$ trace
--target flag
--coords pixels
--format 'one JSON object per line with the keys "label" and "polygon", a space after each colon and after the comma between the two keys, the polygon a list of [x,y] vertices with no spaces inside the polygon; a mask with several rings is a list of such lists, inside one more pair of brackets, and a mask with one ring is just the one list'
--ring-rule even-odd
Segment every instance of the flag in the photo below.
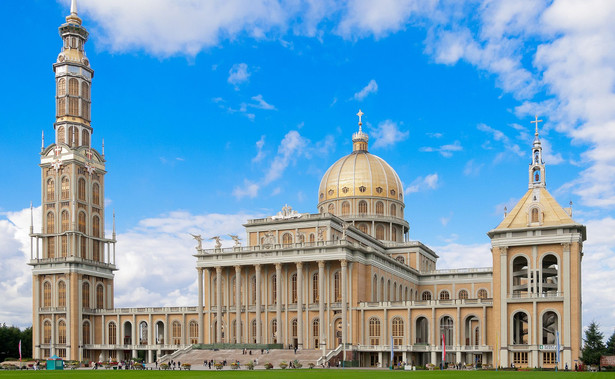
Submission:
{"label": "flag", "polygon": [[442,354],[443,368],[446,362],[446,343],[445,336],[446,335],[442,334],[443,348],[443,356]]}
{"label": "flag", "polygon": [[559,331],[556,331],[556,335],[557,351],[557,356],[556,363],[559,367],[560,359],[560,342]]}
{"label": "flag", "polygon": [[391,369],[393,369],[394,361],[394,349],[393,340],[393,336],[391,336],[391,355],[390,359],[391,363]]}
{"label": "flag", "polygon": [[19,358],[21,363],[22,355],[22,347],[21,349],[22,343],[21,345],[21,340],[19,340],[18,351],[19,349]]}

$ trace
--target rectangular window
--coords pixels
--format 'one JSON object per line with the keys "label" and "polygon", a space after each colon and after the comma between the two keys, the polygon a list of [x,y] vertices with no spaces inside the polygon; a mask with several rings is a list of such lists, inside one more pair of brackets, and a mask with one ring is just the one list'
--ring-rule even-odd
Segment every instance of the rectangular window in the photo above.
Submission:
{"label": "rectangular window", "polygon": [[543,352],[543,364],[555,364],[556,362],[556,352]]}
{"label": "rectangular window", "polygon": [[514,363],[517,365],[527,365],[528,361],[528,352],[515,352],[513,358]]}

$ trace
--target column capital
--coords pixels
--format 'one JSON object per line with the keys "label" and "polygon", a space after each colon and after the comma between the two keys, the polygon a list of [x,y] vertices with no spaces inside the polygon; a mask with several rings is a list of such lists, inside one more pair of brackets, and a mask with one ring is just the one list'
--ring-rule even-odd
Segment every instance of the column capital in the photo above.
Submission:
{"label": "column capital", "polygon": [[566,251],[570,251],[571,243],[569,242],[565,242],[560,244],[563,246],[565,252]]}
{"label": "column capital", "polygon": [[241,271],[241,267],[240,265],[236,265],[234,266],[236,273],[240,273]]}
{"label": "column capital", "polygon": [[296,266],[298,270],[302,269],[303,265],[303,262],[298,262],[297,261]]}
{"label": "column capital", "polygon": [[255,269],[256,272],[260,272],[261,270],[261,266],[260,264],[256,264],[254,265]]}
{"label": "column capital", "polygon": [[340,260],[341,267],[347,267],[348,262],[347,261],[346,259],[341,259],[343,260]]}
{"label": "column capital", "polygon": [[200,274],[203,273],[204,269],[202,267],[198,267],[196,268],[198,273]]}
{"label": "column capital", "polygon": [[318,262],[318,267],[320,268],[324,268],[325,266],[325,261],[321,260],[319,261]]}
{"label": "column capital", "polygon": [[506,255],[507,253],[508,247],[506,246],[503,246],[499,247],[500,254],[502,255]]}
{"label": "column capital", "polygon": [[216,273],[218,274],[222,272],[222,267],[220,266],[216,266]]}
{"label": "column capital", "polygon": [[276,271],[280,271],[282,267],[282,264],[280,263],[276,263],[275,265]]}

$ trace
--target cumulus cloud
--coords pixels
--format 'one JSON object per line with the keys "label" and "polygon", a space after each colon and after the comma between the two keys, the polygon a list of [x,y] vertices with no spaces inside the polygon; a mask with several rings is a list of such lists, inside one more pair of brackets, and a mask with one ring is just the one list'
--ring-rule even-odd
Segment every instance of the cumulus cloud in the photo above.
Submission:
{"label": "cumulus cloud", "polygon": [[421,147],[418,151],[425,152],[437,152],[444,157],[448,158],[452,157],[454,152],[462,151],[463,147],[459,141],[453,142],[455,143],[442,145],[438,147]]}
{"label": "cumulus cloud", "polygon": [[377,93],[378,89],[378,85],[376,81],[372,79],[367,85],[358,92],[354,94],[354,99],[360,101],[364,100],[369,94],[373,93]]}
{"label": "cumulus cloud", "polygon": [[373,148],[382,148],[392,146],[399,142],[403,141],[407,139],[409,135],[409,131],[400,131],[397,123],[393,121],[389,120],[384,121],[379,123],[376,128],[371,129],[370,134],[374,139]]}
{"label": "cumulus cloud", "polygon": [[265,144],[265,135],[262,135],[260,139],[256,142],[257,154],[252,160],[253,164],[259,162],[264,158],[266,154],[263,149]]}
{"label": "cumulus cloud", "polygon": [[437,263],[437,268],[441,269],[468,268],[490,267],[492,262],[491,247],[491,243],[466,244],[462,244],[450,241],[447,245],[433,246],[433,248],[440,258]]}
{"label": "cumulus cloud", "polygon": [[494,161],[496,163],[500,161],[510,154],[517,156],[522,157],[529,153],[521,149],[519,145],[515,143],[505,134],[501,131],[493,128],[485,124],[478,124],[477,129],[491,135],[493,141],[499,142],[501,144],[500,153],[496,157]]}
{"label": "cumulus cloud", "polygon": [[437,173],[433,173],[428,175],[424,177],[419,177],[414,180],[409,186],[407,186],[404,192],[406,195],[417,192],[428,190],[432,190],[437,188],[439,183],[439,177]]}
{"label": "cumulus cloud", "polygon": [[248,71],[248,67],[246,63],[241,63],[239,64],[234,64],[229,71],[229,75],[227,80],[230,84],[234,85],[236,90],[238,90],[238,85],[249,80],[250,74]]}
{"label": "cumulus cloud", "polygon": [[267,110],[276,110],[275,106],[272,105],[266,102],[261,94],[254,96],[251,99],[256,103],[250,104],[248,104],[249,106],[260,109]]}

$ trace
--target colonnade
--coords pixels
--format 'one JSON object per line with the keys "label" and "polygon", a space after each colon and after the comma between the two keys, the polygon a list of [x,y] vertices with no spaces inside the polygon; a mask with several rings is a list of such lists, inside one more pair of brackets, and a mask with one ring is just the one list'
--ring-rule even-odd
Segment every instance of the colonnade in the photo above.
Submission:
{"label": "colonnade", "polygon": [[[263,336],[263,323],[275,319],[275,330],[271,329],[271,336],[277,343],[290,344],[296,339],[297,348],[301,349],[306,345],[305,336],[305,326],[309,324],[311,311],[315,313],[317,302],[318,326],[318,342],[323,353],[326,349],[327,333],[326,311],[328,302],[340,302],[342,325],[342,341],[348,342],[347,320],[348,300],[348,264],[346,260],[322,261],[317,261],[318,273],[318,287],[315,293],[310,274],[304,269],[309,265],[303,262],[244,265],[233,265],[235,282],[234,291],[234,303],[231,298],[233,289],[231,285],[232,271],[231,266],[198,267],[198,305],[199,343],[220,343],[224,342],[245,343],[255,342],[260,344],[268,343],[269,339]],[[270,266],[274,268],[275,282],[270,284],[275,286],[275,295],[270,303],[263,302],[263,271],[269,272]],[[335,263],[335,270],[340,269],[340,285],[341,299],[334,301],[327,296],[327,292],[334,292],[334,286],[329,284],[332,270],[325,270],[327,263]],[[296,298],[291,298],[292,284],[291,279],[296,269]],[[234,330],[235,337],[232,341],[225,332],[230,332],[233,312],[235,321]],[[207,318],[211,325],[209,337],[206,342],[205,327]],[[296,317],[297,324],[296,337],[289,323]],[[216,286],[212,294],[210,287],[215,277]],[[225,317],[229,327],[223,331],[223,325]],[[250,277],[255,283],[255,288],[251,289]],[[242,329],[242,322],[246,322],[246,327]],[[273,313],[275,318],[266,317]],[[289,336],[284,336],[288,330]],[[266,275],[267,281],[271,277]],[[314,294],[310,300],[310,293]]]}

